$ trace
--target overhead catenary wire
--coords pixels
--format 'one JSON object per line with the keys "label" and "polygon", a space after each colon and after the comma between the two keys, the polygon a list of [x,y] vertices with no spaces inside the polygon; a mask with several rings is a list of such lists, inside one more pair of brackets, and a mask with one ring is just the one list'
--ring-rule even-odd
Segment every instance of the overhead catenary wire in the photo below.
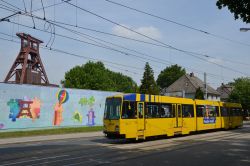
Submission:
{"label": "overhead catenary wire", "polygon": [[[120,51],[116,49],[110,48],[110,47],[108,48],[104,46],[91,43],[70,37],[64,35],[58,34],[54,34],[58,36],[67,38],[73,40],[80,42],[82,42],[86,44],[88,44],[99,47],[107,49],[118,52],[127,56],[133,56],[138,57],[138,58],[143,60],[144,62],[151,61],[158,63],[165,64],[167,64],[163,62],[167,60],[159,59],[158,59],[159,61],[154,60],[150,59],[146,59],[146,61],[144,57],[140,57],[140,56],[129,53],[123,52],[125,51]],[[199,71],[185,66],[185,68],[189,69],[193,71],[194,71],[201,73],[205,73],[200,71]],[[26,25],[19,24],[17,25],[23,26],[27,28],[28,28],[32,29],[33,28]],[[169,64],[173,64],[173,63],[166,61],[168,62],[167,66]],[[45,31],[43,30],[42,30],[38,28],[37,30],[42,31]],[[50,32],[46,31],[45,32],[49,33]],[[76,32],[78,35],[80,34]],[[153,57],[151,56],[151,58],[155,58]],[[210,75],[214,75],[212,74],[210,73]],[[64,27],[61,28],[65,29]],[[13,23],[16,24],[18,23]],[[72,31],[74,30],[69,30]],[[138,51],[137,53],[139,53]],[[156,67],[158,67],[157,65]],[[215,74],[214,76],[216,76]]]}
{"label": "overhead catenary wire", "polygon": [[[94,58],[86,56],[83,56],[78,54],[65,51],[60,49],[54,48],[49,48],[43,45],[41,45],[41,48],[47,50],[59,53],[61,53],[76,57],[81,58],[82,58],[93,61],[102,61],[102,62],[114,65],[126,67],[132,68],[139,69],[142,71],[145,69],[142,68],[137,68],[133,66],[125,65],[118,63],[113,62],[105,60]],[[115,68],[128,72],[135,74],[140,75],[140,74],[134,71],[133,71],[126,69],[122,69],[118,67],[116,67],[112,66]],[[8,39],[0,37],[1,40],[3,40],[16,43],[17,44],[21,44],[19,43],[21,42],[10,39]],[[0,33],[0,34],[11,37],[12,36],[1,32]],[[14,37],[17,39],[18,39],[18,37]]]}
{"label": "overhead catenary wire", "polygon": [[[42,45],[41,44],[41,48],[46,50],[55,52],[64,54],[76,57],[85,59],[95,61],[102,61],[102,62],[111,64],[121,66],[132,68],[134,68],[136,67],[122,64],[109,61],[101,59],[94,58],[80,55],[75,53],[69,52],[59,49],[53,48],[49,48]],[[20,42],[18,41],[16,41],[0,37],[1,40],[3,40],[16,43],[16,44],[20,44]],[[129,72],[135,74],[135,72],[133,71],[131,71],[127,69],[126,69],[122,71]],[[5,34],[1,32],[0,32],[0,34],[3,34],[7,36],[12,36],[10,35]],[[140,70],[145,70],[142,68],[140,68]],[[210,77],[213,77],[211,74]]]}
{"label": "overhead catenary wire", "polygon": [[[85,28],[78,25],[77,26],[66,23],[61,22],[57,21],[54,20],[57,23],[66,25],[71,26],[73,26],[79,28],[96,32],[101,33],[108,35],[110,35],[127,39],[147,44],[151,44],[152,45],[161,47],[165,48],[169,48],[169,46],[167,47],[163,45],[159,44],[155,44],[155,43],[148,42],[141,40],[125,37],[117,35],[104,32],[96,30],[91,29],[89,28]],[[189,51],[187,51],[187,55],[188,54],[191,56],[195,55],[202,56],[206,58],[218,59],[216,57],[210,56],[205,54],[197,53]],[[234,61],[227,59],[224,58],[220,60],[222,60],[231,63],[236,63],[249,67],[250,65],[250,64],[243,62],[238,61]],[[54,7],[61,4],[65,2],[66,1],[58,2],[60,3],[55,3],[55,0],[53,5],[49,5],[45,7],[34,10],[33,11],[33,12],[38,11],[43,9],[44,10],[45,8]],[[13,5],[11,6],[18,8],[16,9],[21,9]],[[203,61],[208,61],[205,59],[203,59]],[[53,42],[54,40],[56,38],[53,38]],[[216,64],[218,63],[210,62]],[[53,21],[52,20],[48,20],[51,21]],[[77,11],[77,6],[76,8]],[[202,60],[201,57],[200,59]],[[4,0],[0,0],[2,1]],[[77,3],[75,4],[77,5]]]}
{"label": "overhead catenary wire", "polygon": [[183,27],[196,31],[200,32],[204,34],[208,35],[221,39],[229,41],[235,43],[247,46],[250,46],[250,44],[245,43],[231,39],[227,37],[226,37],[216,34],[197,28],[193,27],[193,26],[188,25],[175,21],[159,16],[155,14],[150,13],[139,9],[133,8],[135,7],[130,7],[130,6],[122,4],[122,3],[115,2],[111,0],[103,0],[105,1],[122,7],[138,12],[155,18],[172,23],[177,25]]}
{"label": "overhead catenary wire", "polygon": [[199,59],[213,64],[227,69],[233,71],[237,73],[239,73],[245,76],[246,76],[250,75],[242,72],[220,64],[206,60],[206,59],[195,56],[194,54],[198,55],[203,55],[203,54],[192,52],[177,48],[167,44],[161,41],[155,39],[146,35],[136,31],[132,29],[118,23],[102,16],[84,8],[77,6],[76,5],[71,3],[68,1],[63,1],[70,5],[78,8],[83,11],[95,16],[104,20],[111,23],[121,27],[134,33],[144,37],[153,41],[161,44],[164,45],[169,48],[177,51],[182,52],[188,55],[199,58]]}
{"label": "overhead catenary wire", "polygon": [[[25,14],[27,14],[26,12]],[[39,19],[41,19],[40,17]],[[194,56],[193,54],[192,56]]]}

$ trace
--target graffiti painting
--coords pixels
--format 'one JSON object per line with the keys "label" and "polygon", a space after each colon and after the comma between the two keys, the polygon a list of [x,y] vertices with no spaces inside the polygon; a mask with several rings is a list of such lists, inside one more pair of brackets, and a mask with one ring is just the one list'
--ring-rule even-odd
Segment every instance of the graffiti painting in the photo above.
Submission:
{"label": "graffiti painting", "polygon": [[87,125],[90,126],[94,126],[95,124],[95,111],[94,113],[93,108],[89,108],[91,109],[89,110],[87,115],[88,119],[88,121]]}
{"label": "graffiti painting", "polygon": [[82,123],[82,120],[83,118],[80,112],[76,110],[73,114],[73,120],[76,122]]}
{"label": "graffiti painting", "polygon": [[7,103],[10,109],[9,117],[14,123],[17,119],[22,118],[30,118],[33,120],[38,119],[40,115],[40,111],[41,103],[39,99],[35,97],[33,100],[31,100],[27,97],[26,96],[22,99],[10,99]]}
{"label": "graffiti painting", "polygon": [[53,125],[58,126],[62,123],[63,119],[63,118],[62,114],[64,110],[62,105],[68,101],[69,97],[69,95],[67,91],[65,90],[59,90],[58,94],[57,92],[57,97],[58,101],[55,105],[54,108],[54,112]]}
{"label": "graffiti painting", "polygon": [[10,99],[7,103],[7,104],[10,108],[9,118],[14,122],[15,122],[18,117],[20,110],[19,103],[19,99]]}
{"label": "graffiti painting", "polygon": [[94,96],[92,96],[88,98],[86,97],[82,97],[79,101],[78,103],[83,107],[83,106],[87,106],[89,108],[87,108],[88,110],[86,115],[87,117],[87,124],[85,125],[90,126],[94,126],[95,124],[95,113],[93,107],[95,103],[95,99]]}
{"label": "graffiti painting", "polygon": [[4,128],[4,124],[2,123],[0,123],[0,130]]}

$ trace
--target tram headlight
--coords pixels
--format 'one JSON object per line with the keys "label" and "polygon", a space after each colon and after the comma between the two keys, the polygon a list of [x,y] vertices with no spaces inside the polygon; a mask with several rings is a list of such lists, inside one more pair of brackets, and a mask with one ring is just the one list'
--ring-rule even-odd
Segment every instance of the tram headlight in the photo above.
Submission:
{"label": "tram headlight", "polygon": [[119,126],[116,125],[115,127],[115,131],[118,132],[119,132]]}

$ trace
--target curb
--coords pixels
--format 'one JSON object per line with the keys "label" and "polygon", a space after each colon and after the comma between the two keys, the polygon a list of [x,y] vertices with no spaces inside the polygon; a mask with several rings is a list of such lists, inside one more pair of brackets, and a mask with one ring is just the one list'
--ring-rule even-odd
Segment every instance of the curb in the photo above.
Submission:
{"label": "curb", "polygon": [[68,139],[83,138],[96,137],[100,137],[104,136],[102,132],[87,132],[83,133],[76,133],[66,134],[48,135],[36,136],[22,137],[10,138],[0,139],[0,145],[13,144],[28,143],[33,142],[46,141],[61,140]]}

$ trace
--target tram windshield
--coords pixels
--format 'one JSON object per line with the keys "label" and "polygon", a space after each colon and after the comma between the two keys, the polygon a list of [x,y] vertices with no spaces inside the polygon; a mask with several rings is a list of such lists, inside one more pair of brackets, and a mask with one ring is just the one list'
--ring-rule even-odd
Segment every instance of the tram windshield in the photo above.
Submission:
{"label": "tram windshield", "polygon": [[113,120],[121,118],[120,117],[120,112],[122,99],[120,98],[107,98],[106,101],[104,113],[104,119],[109,119]]}

